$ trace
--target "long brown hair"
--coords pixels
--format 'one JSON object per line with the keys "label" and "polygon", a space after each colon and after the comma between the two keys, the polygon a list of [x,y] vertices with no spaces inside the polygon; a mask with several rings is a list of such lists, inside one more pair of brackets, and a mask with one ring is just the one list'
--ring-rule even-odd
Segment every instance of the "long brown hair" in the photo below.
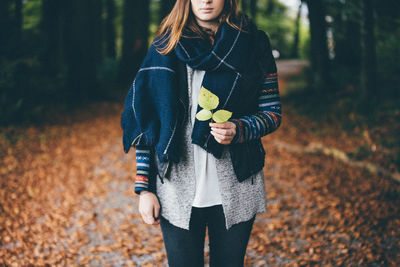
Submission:
{"label": "long brown hair", "polygon": [[[175,48],[181,36],[191,38],[191,37],[185,34],[185,30],[188,30],[194,33],[201,38],[207,38],[205,33],[197,23],[194,15],[190,7],[191,1],[189,0],[176,0],[176,3],[170,13],[162,20],[154,38],[161,37],[160,39],[164,39],[161,44],[168,40],[167,44],[160,50],[156,49],[160,54],[165,55]],[[234,28],[240,30],[239,26],[237,24],[237,19],[241,13],[238,10],[238,0],[225,0],[223,9],[218,19],[219,27],[224,21]],[[167,34],[170,30],[170,34],[167,39],[162,38]],[[242,31],[247,32],[243,28]]]}

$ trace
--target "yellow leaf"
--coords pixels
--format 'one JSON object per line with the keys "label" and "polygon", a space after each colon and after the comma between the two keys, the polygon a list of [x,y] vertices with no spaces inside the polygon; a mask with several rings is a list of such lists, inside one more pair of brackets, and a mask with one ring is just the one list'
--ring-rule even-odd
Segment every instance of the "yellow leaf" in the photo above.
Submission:
{"label": "yellow leaf", "polygon": [[221,109],[217,111],[212,115],[213,120],[218,123],[226,122],[232,115],[232,112],[225,110]]}
{"label": "yellow leaf", "polygon": [[213,94],[213,93],[202,86],[199,93],[198,100],[198,104],[203,108],[207,110],[211,110],[216,108],[217,107],[219,103],[219,99],[217,95]]}
{"label": "yellow leaf", "polygon": [[196,118],[201,121],[204,121],[210,119],[212,116],[212,114],[210,110],[203,109],[201,110],[196,114]]}

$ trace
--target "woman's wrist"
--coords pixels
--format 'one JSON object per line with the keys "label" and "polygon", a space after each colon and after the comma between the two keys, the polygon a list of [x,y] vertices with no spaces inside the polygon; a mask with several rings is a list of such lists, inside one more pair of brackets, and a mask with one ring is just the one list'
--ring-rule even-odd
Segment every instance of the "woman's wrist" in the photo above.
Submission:
{"label": "woman's wrist", "polygon": [[238,119],[234,119],[231,118],[227,120],[235,124],[235,133],[236,131],[235,135],[232,140],[231,143],[238,143],[240,139],[241,133],[242,128],[241,130],[240,120]]}
{"label": "woman's wrist", "polygon": [[142,190],[139,195],[143,195],[147,193],[150,193],[150,191],[144,190]]}

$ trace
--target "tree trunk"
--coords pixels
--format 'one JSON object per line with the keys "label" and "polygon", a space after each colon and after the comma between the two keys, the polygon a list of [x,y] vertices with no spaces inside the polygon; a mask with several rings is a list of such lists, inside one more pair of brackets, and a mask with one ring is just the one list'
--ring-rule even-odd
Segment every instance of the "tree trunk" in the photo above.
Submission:
{"label": "tree trunk", "polygon": [[160,24],[162,20],[163,19],[169,14],[173,7],[176,1],[177,0],[161,0],[161,3],[159,15],[159,20]]}
{"label": "tree trunk", "polygon": [[257,0],[250,0],[250,13],[253,20],[257,19],[256,18],[257,8]]}
{"label": "tree trunk", "polygon": [[66,20],[65,26],[66,34],[66,40],[65,44],[66,50],[66,60],[68,68],[67,81],[68,90],[73,93],[69,95],[74,101],[88,98],[92,98],[97,96],[96,92],[97,82],[96,80],[97,68],[100,63],[102,58],[101,17],[101,5],[100,1],[92,0],[65,0]]}
{"label": "tree trunk", "polygon": [[299,42],[300,30],[301,12],[302,6],[302,2],[300,2],[299,6],[296,20],[295,25],[295,30],[293,46],[291,56],[293,58],[298,58],[299,56],[298,49],[299,51]]}
{"label": "tree trunk", "polygon": [[62,44],[63,44],[62,17],[62,6],[58,3],[52,0],[42,0],[41,11],[41,19],[40,26],[42,33],[44,42],[43,47],[41,58],[43,63],[43,68],[46,73],[50,76],[56,76],[61,69],[63,61]]}
{"label": "tree trunk", "polygon": [[92,40],[91,45],[92,45],[94,61],[94,66],[96,70],[102,64],[103,60],[103,21],[102,17],[103,7],[103,1],[99,0],[90,0],[88,6],[90,11],[89,26],[88,32],[91,32],[91,36]]}
{"label": "tree trunk", "polygon": [[116,51],[115,40],[116,36],[115,25],[115,0],[106,0],[105,7],[106,13],[107,15],[105,23],[105,35],[106,53],[106,57],[111,58],[115,58],[116,56]]}
{"label": "tree trunk", "polygon": [[134,2],[129,0],[124,0],[123,19],[123,37],[122,54],[119,72],[119,80],[123,83],[132,82],[135,75],[142,62],[142,61],[146,54],[148,48],[149,26],[149,2],[146,0],[139,0]]}
{"label": "tree trunk", "polygon": [[349,7],[347,3],[336,2],[333,7],[335,11],[333,28],[334,34],[333,36],[335,45],[334,47],[335,53],[335,62],[341,65],[352,67],[358,70],[360,66],[361,51],[360,47],[361,37],[360,16],[361,18],[360,9],[360,5],[357,3],[361,0],[357,0],[357,2],[352,2],[352,6]]}
{"label": "tree trunk", "polygon": [[265,10],[265,14],[266,16],[270,16],[273,12],[275,8],[275,5],[274,0],[267,0],[267,5]]}
{"label": "tree trunk", "polygon": [[[372,0],[362,0],[362,8],[363,16],[361,26],[361,49],[362,53],[361,62],[361,73],[360,77],[361,83],[361,101],[365,104],[369,103],[372,104],[369,98],[374,92],[376,89],[376,79],[375,81],[376,73],[376,52],[375,47],[374,26],[373,7]],[[369,105],[365,105],[367,110]]]}
{"label": "tree trunk", "polygon": [[13,44],[14,46],[12,39],[9,38],[11,37],[13,33],[12,29],[13,25],[12,21],[12,17],[10,16],[11,12],[11,0],[1,0],[0,3],[0,41],[1,39],[0,46],[0,59],[7,58],[5,59],[11,58],[11,53],[13,49]]}
{"label": "tree trunk", "polygon": [[311,38],[311,59],[314,76],[314,80],[313,82],[315,89],[318,89],[318,91],[326,89],[326,85],[328,84],[329,76],[329,63],[326,31],[325,12],[322,0],[306,0],[309,12],[308,17],[309,15]]}
{"label": "tree trunk", "polygon": [[242,11],[245,13],[247,13],[248,6],[247,8],[247,1],[249,0],[241,0]]}
{"label": "tree trunk", "polygon": [[22,5],[22,0],[15,0],[15,28],[15,39],[16,43],[20,44],[22,40],[22,28],[23,18],[22,9],[23,3]]}

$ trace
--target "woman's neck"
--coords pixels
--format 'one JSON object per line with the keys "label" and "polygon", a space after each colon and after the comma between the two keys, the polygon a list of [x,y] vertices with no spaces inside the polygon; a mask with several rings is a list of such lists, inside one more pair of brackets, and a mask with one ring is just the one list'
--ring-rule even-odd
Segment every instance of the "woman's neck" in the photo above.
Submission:
{"label": "woman's neck", "polygon": [[216,29],[214,28],[205,27],[200,25],[199,26],[203,32],[204,32],[211,36],[214,36],[216,32]]}
{"label": "woman's neck", "polygon": [[217,31],[219,24],[220,23],[216,20],[210,21],[203,21],[199,20],[196,18],[198,24],[202,30],[208,33],[212,33],[213,36]]}

